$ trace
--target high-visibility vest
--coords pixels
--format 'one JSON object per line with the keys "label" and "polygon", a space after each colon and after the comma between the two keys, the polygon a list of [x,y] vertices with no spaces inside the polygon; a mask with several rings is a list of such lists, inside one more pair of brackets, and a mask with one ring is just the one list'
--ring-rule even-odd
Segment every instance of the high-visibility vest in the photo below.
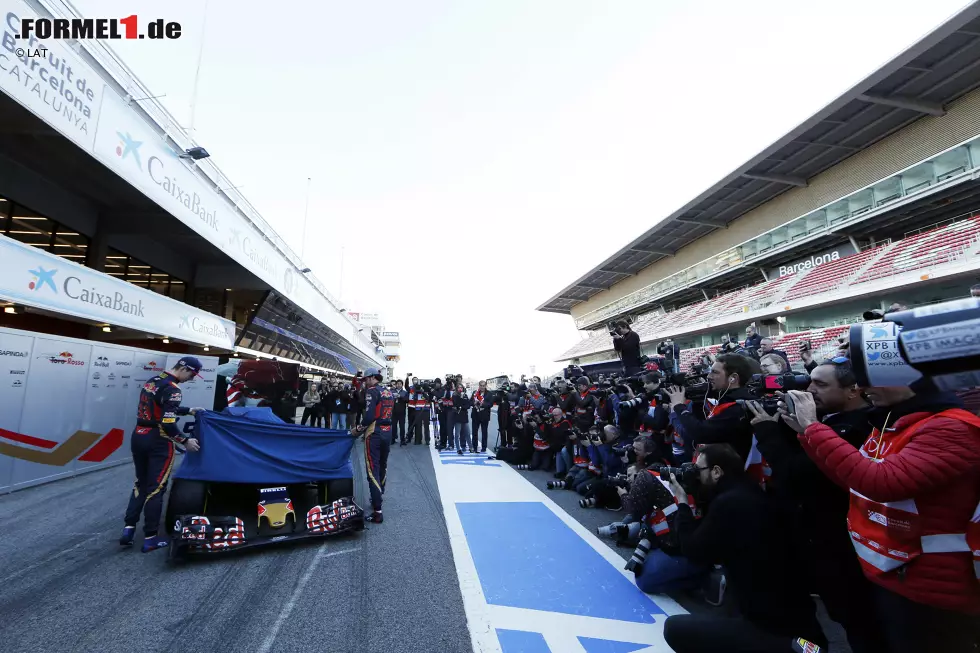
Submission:
{"label": "high-visibility vest", "polygon": [[[677,511],[678,502],[675,496],[674,504],[670,505],[665,508],[656,510],[649,514],[646,518],[651,527],[657,536],[661,536],[670,532],[667,517]],[[694,515],[695,519],[700,519],[701,515],[700,511],[697,507],[693,496],[688,494],[688,503]],[[660,473],[647,469],[645,471],[655,478],[655,482],[662,483]]]}
{"label": "high-visibility vest", "polygon": [[[847,520],[852,542],[865,572],[869,577],[879,576],[896,570],[922,555],[959,552],[972,554],[975,573],[980,580],[980,503],[974,513],[971,520],[953,532],[923,535],[919,511],[914,499],[886,502],[877,502],[851,489],[850,507]],[[980,418],[964,410],[954,408],[929,416],[900,432],[886,432],[882,434],[875,428],[859,452],[867,458],[882,460],[899,452],[928,421],[940,417],[952,418],[980,429]]]}

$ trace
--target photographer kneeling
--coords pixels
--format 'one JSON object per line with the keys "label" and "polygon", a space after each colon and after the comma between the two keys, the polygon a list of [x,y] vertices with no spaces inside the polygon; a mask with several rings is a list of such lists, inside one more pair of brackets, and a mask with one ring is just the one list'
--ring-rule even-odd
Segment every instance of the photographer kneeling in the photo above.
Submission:
{"label": "photographer kneeling", "polygon": [[897,653],[929,651],[952,653],[975,651],[980,635],[980,583],[977,578],[978,522],[980,515],[980,419],[962,409],[959,400],[949,393],[929,392],[918,394],[908,387],[863,387],[873,406],[868,419],[875,429],[860,449],[843,438],[830,427],[817,421],[816,406],[807,393],[791,392],[797,421],[804,430],[799,439],[808,455],[830,478],[851,492],[848,522],[851,540],[865,574],[871,582],[872,603],[866,609],[876,612],[888,651]]}
{"label": "photographer kneeling", "polygon": [[700,450],[695,463],[697,470],[696,493],[705,516],[697,521],[688,503],[688,493],[672,474],[670,487],[678,503],[674,524],[681,553],[692,563],[705,565],[720,564],[726,566],[726,577],[734,591],[740,617],[681,615],[671,616],[665,621],[664,638],[675,653],[749,653],[788,653],[797,637],[821,645],[826,643],[815,615],[815,606],[798,574],[794,573],[789,535],[777,511],[758,485],[743,473],[744,462],[730,444],[712,444]]}

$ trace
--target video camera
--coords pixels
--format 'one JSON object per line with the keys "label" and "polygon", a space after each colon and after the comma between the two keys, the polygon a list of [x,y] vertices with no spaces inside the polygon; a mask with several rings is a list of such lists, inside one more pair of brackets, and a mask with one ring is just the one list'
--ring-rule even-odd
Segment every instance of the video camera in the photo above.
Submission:
{"label": "video camera", "polygon": [[[807,374],[785,373],[778,375],[765,375],[757,374],[752,376],[746,388],[759,402],[763,409],[770,415],[776,415],[780,399],[776,396],[777,392],[787,392],[793,390],[806,391],[810,384],[810,378]],[[735,402],[744,409],[746,400],[740,399]]]}
{"label": "video camera", "polygon": [[707,379],[708,370],[708,366],[702,363],[691,364],[690,371],[686,373],[682,372],[675,373],[670,375],[669,380],[670,385],[683,387],[686,399],[694,401],[703,401],[707,395],[710,389],[710,385]]}
{"label": "video camera", "polygon": [[908,386],[917,392],[960,390],[980,386],[980,340],[976,337],[980,326],[980,298],[971,297],[900,311],[885,313],[881,322],[852,324],[848,338],[851,366],[859,386]]}
{"label": "video camera", "polygon": [[857,383],[861,387],[887,387],[908,386],[916,392],[935,390],[949,391],[980,386],[980,312],[980,298],[971,297],[917,308],[885,313],[881,322],[852,324],[849,333],[849,356]]}

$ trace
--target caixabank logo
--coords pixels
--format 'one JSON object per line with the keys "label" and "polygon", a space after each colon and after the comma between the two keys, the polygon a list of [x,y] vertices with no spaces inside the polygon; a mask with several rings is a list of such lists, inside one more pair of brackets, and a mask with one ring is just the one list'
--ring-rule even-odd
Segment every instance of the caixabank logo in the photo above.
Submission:
{"label": "caixabank logo", "polygon": [[32,275],[32,279],[28,284],[28,288],[33,291],[38,292],[47,286],[55,294],[59,294],[54,281],[54,275],[57,274],[57,270],[46,270],[39,264],[36,268],[28,271]]}
{"label": "caixabank logo", "polygon": [[21,433],[0,429],[0,454],[31,462],[59,467],[74,461],[98,463],[104,461],[123,445],[124,433],[122,429],[115,428],[104,434],[88,431],[78,430],[62,443]]}

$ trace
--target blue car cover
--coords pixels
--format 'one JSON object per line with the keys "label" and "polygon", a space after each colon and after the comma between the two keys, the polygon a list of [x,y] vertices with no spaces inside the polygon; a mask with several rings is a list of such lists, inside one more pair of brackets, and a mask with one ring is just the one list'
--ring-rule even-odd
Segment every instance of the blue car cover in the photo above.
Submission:
{"label": "blue car cover", "polygon": [[233,407],[219,413],[204,411],[197,413],[196,436],[202,448],[198,453],[187,452],[174,478],[202,481],[278,485],[353,477],[353,470],[350,458],[354,437],[346,431],[315,428],[285,423],[268,408]]}

